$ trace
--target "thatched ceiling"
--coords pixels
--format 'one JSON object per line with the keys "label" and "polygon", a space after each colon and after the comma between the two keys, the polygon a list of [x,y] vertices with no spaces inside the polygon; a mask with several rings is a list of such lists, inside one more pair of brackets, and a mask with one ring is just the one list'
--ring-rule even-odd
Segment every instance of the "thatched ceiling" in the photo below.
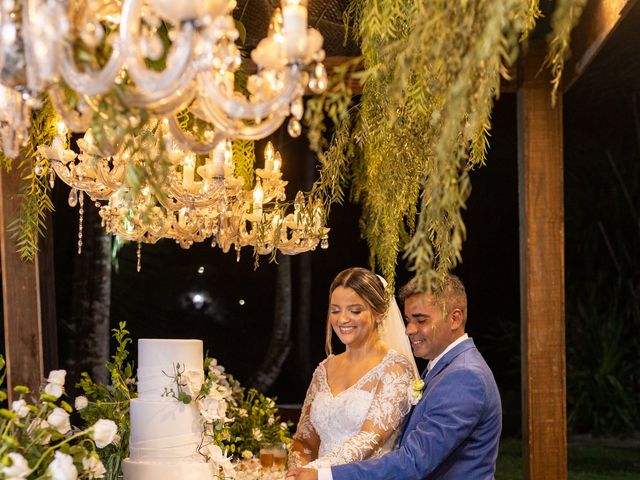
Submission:
{"label": "thatched ceiling", "polygon": [[[343,12],[350,0],[309,0],[308,5],[309,16],[308,20],[310,26],[320,31],[324,38],[324,48],[328,56],[350,56],[358,54],[358,47],[351,38],[344,46],[344,35],[345,31],[342,18]],[[280,0],[238,0],[234,16],[245,25],[247,33],[247,47],[253,48],[267,33],[269,22],[274,10],[280,5]]]}

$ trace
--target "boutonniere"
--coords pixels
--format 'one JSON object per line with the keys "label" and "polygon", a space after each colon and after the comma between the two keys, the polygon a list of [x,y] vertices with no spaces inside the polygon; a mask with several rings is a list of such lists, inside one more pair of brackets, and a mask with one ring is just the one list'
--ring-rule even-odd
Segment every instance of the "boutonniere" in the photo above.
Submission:
{"label": "boutonniere", "polygon": [[413,382],[409,388],[409,397],[412,405],[416,405],[422,398],[423,391],[425,384],[422,379],[418,379]]}

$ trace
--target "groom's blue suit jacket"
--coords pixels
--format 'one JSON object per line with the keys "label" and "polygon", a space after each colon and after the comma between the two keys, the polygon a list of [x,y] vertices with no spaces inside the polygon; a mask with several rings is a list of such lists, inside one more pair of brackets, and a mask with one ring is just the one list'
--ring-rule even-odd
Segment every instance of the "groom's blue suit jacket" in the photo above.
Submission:
{"label": "groom's blue suit jacket", "polygon": [[332,467],[333,480],[412,480],[436,480],[474,480],[493,479],[501,429],[502,417],[499,393],[492,372],[470,338],[457,345],[444,355],[424,378],[426,384],[421,401],[415,406],[407,422],[398,448],[380,458]]}

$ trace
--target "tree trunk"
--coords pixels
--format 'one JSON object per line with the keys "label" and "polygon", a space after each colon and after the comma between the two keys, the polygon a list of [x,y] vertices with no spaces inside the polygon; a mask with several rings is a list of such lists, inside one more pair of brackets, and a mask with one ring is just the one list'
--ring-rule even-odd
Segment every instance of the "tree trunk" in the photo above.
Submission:
{"label": "tree trunk", "polygon": [[291,324],[291,293],[292,288],[291,275],[291,260],[290,256],[278,254],[278,261],[275,298],[274,321],[270,343],[264,359],[261,365],[248,381],[250,386],[262,392],[266,392],[274,383],[280,373],[283,364],[289,353],[291,346],[290,336]]}
{"label": "tree trunk", "polygon": [[80,373],[87,371],[95,381],[108,383],[108,375],[105,365],[109,357],[110,324],[111,270],[111,237],[104,232],[98,211],[86,197],[84,207],[84,220],[82,253],[74,258],[73,289],[70,325],[69,352],[66,367],[74,383],[80,378]]}

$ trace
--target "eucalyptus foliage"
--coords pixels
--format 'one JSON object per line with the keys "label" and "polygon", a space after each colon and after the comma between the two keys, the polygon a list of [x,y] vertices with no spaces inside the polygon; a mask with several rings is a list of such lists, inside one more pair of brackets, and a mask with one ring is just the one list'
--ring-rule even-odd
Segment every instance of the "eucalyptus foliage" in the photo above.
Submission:
{"label": "eucalyptus foliage", "polygon": [[[349,108],[348,115],[328,116],[332,104],[344,102],[344,91],[334,86],[323,98],[310,101],[306,116],[311,146],[318,148],[318,132],[325,129],[324,117],[329,116],[336,126],[332,142],[320,157],[322,168],[314,191],[325,204],[343,200],[346,181],[352,181],[352,198],[362,205],[361,228],[370,248],[370,264],[382,272],[392,286],[398,254],[402,252],[410,267],[428,288],[460,262],[465,229],[461,213],[470,194],[469,170],[485,162],[494,99],[499,95],[501,77],[508,78],[508,70],[519,54],[519,41],[526,38],[540,15],[539,2],[535,0],[422,1],[406,0],[353,0],[345,13],[345,23],[361,46],[363,69],[358,75],[363,88],[360,103]],[[580,10],[560,1],[563,6],[555,15],[554,57],[550,59],[555,75],[561,72],[569,34]]]}

